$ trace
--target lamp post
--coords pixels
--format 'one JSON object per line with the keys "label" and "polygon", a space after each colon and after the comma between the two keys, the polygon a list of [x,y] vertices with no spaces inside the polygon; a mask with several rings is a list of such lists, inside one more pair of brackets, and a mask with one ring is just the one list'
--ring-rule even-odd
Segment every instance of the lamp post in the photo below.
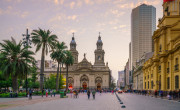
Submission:
{"label": "lamp post", "polygon": [[[24,36],[23,41],[23,45],[25,48],[26,46],[28,50],[29,45],[31,45],[30,35],[28,33],[28,27],[26,30],[26,34],[22,34],[23,38]],[[25,81],[26,87],[26,98],[27,96],[27,83],[28,85],[27,76],[27,72],[28,72],[26,68],[26,83]],[[27,63],[27,62],[26,61],[26,63]]]}

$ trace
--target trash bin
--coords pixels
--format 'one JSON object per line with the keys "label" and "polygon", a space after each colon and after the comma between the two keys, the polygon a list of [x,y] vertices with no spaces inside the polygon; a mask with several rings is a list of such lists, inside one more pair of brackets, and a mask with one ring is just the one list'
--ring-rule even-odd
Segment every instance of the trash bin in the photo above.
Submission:
{"label": "trash bin", "polygon": [[60,92],[60,98],[64,98],[64,92]]}

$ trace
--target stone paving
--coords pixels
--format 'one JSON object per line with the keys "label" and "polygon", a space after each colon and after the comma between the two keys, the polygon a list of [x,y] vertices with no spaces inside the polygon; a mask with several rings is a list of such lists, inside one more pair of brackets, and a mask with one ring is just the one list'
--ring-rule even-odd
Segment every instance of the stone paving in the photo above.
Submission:
{"label": "stone paving", "polygon": [[126,107],[127,108],[121,108],[121,104],[118,101],[115,94],[108,93],[104,93],[100,95],[98,92],[96,95],[96,99],[94,100],[92,99],[92,95],[90,100],[87,99],[87,97],[86,93],[81,93],[83,94],[79,94],[79,98],[76,99],[72,98],[70,94],[68,94],[68,98],[59,98],[59,96],[46,98],[46,97],[35,96],[34,95],[32,100],[28,100],[27,98],[23,98],[11,99],[10,98],[6,99],[0,99],[0,110],[73,110],[122,110],[180,110],[180,103],[175,101],[170,101],[168,100],[150,97],[127,93],[119,94],[118,95],[123,102]]}
{"label": "stone paving", "polygon": [[135,94],[127,93],[121,93],[123,94],[118,94],[118,95],[123,102],[125,106],[126,104],[126,109],[123,110],[180,110],[180,102],[175,101],[171,100],[164,99],[152,97],[150,96],[144,96]]}

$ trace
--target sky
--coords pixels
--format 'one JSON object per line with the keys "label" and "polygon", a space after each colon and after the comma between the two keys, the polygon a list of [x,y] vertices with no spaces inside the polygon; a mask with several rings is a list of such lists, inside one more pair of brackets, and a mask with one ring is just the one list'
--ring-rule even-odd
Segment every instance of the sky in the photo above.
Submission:
{"label": "sky", "polygon": [[[101,34],[101,38],[103,42],[103,48],[105,51],[105,64],[107,61],[110,68],[115,79],[117,80],[118,76],[118,71],[123,70],[125,65],[128,60],[129,54],[129,46],[131,35],[131,13],[132,9],[138,6],[143,3],[145,3],[149,5],[153,5],[156,9],[156,25],[159,18],[163,17],[162,16],[162,6],[163,0],[0,0],[0,42],[6,39],[11,39],[11,37],[15,38],[17,42],[23,39],[22,34],[25,34],[27,27],[30,33],[35,29],[41,28],[46,30],[49,29],[52,33],[57,35],[60,42],[65,42],[68,47],[72,38],[72,33],[75,32],[75,38],[77,45],[77,49],[79,53],[79,63],[83,58],[83,54],[86,53],[86,57],[93,65],[95,57],[94,52],[96,48],[96,43],[98,39],[99,31]],[[41,52],[36,53],[35,59],[40,60]],[[49,54],[45,59],[50,60]],[[36,48],[32,48],[33,52]]]}

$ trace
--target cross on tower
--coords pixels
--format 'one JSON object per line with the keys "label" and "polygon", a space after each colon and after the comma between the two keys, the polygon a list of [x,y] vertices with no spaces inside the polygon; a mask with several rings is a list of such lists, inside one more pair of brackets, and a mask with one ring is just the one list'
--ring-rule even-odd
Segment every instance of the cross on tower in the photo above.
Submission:
{"label": "cross on tower", "polygon": [[74,38],[74,32],[72,33],[73,35]]}
{"label": "cross on tower", "polygon": [[99,31],[99,37],[101,33]]}

